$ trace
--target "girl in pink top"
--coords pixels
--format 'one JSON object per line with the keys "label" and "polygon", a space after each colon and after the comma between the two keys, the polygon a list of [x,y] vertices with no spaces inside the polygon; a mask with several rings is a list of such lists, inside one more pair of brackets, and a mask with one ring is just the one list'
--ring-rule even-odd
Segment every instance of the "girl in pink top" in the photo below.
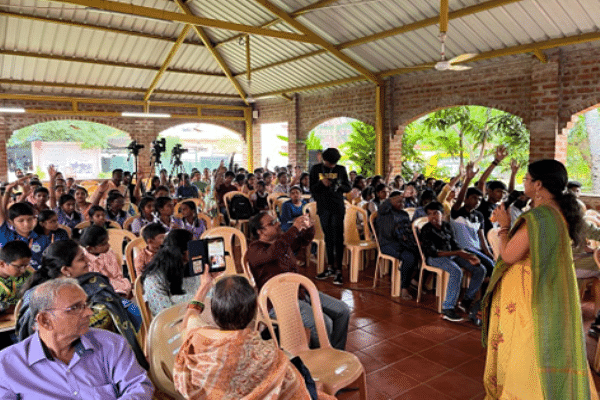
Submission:
{"label": "girl in pink top", "polygon": [[109,239],[107,230],[96,225],[92,225],[85,229],[80,240],[80,244],[85,248],[85,255],[90,271],[100,273],[106,276],[109,280],[115,291],[126,298],[131,298],[132,292],[132,285],[129,279],[125,278],[122,271],[122,260],[118,260],[117,256],[110,248],[108,240]]}

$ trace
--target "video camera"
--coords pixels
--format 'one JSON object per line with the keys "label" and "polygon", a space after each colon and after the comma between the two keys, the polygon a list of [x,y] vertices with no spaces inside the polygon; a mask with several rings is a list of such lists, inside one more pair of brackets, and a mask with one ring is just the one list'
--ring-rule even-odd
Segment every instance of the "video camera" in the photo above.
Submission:
{"label": "video camera", "polygon": [[152,141],[151,157],[153,157],[156,164],[161,164],[160,159],[161,154],[165,152],[166,150],[166,141],[165,137],[160,139]]}
{"label": "video camera", "polygon": [[183,153],[188,152],[188,149],[184,149],[181,144],[177,144],[173,147],[172,152],[172,157],[178,157],[182,155]]}
{"label": "video camera", "polygon": [[129,153],[127,161],[129,161],[131,154],[135,157],[137,157],[139,153],[139,150],[145,147],[144,145],[138,144],[136,140],[133,140],[126,148],[129,152]]}

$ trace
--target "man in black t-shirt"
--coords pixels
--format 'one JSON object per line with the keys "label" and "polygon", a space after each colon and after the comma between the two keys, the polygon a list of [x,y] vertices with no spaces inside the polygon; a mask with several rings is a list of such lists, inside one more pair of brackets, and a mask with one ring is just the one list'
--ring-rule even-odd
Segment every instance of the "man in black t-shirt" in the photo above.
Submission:
{"label": "man in black t-shirt", "polygon": [[484,232],[487,236],[488,231],[494,227],[490,219],[493,211],[508,193],[508,189],[504,183],[498,180],[494,180],[486,183],[486,189],[487,199],[483,199],[480,205],[477,209],[484,216]]}
{"label": "man in black t-shirt", "polygon": [[322,153],[323,162],[315,165],[311,168],[309,176],[311,193],[317,204],[317,212],[324,233],[328,264],[328,268],[315,278],[320,279],[325,279],[331,276],[335,275],[333,283],[339,285],[343,285],[342,268],[342,262],[344,247],[344,217],[345,213],[344,194],[351,190],[350,184],[345,167],[336,164],[342,156],[336,148],[329,148]]}

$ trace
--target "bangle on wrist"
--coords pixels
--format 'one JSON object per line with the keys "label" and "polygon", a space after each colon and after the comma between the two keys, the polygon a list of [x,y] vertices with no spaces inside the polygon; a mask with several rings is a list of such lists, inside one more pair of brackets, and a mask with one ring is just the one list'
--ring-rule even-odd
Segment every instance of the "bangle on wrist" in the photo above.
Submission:
{"label": "bangle on wrist", "polygon": [[191,300],[193,301],[190,301],[187,307],[187,308],[196,310],[202,313],[205,307],[204,303],[203,303],[199,301]]}

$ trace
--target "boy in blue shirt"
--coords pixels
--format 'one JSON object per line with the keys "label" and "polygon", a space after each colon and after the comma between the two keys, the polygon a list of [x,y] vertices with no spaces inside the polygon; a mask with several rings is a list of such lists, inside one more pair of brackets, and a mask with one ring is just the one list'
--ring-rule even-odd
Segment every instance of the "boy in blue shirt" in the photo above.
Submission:
{"label": "boy in blue shirt", "polygon": [[7,185],[0,209],[0,247],[2,247],[10,241],[19,240],[27,242],[32,253],[31,265],[36,271],[41,263],[42,253],[51,243],[50,237],[45,235],[40,235],[33,231],[36,224],[36,220],[33,207],[27,203],[16,203],[12,205],[6,211],[6,206],[11,196],[12,191],[19,181]]}

